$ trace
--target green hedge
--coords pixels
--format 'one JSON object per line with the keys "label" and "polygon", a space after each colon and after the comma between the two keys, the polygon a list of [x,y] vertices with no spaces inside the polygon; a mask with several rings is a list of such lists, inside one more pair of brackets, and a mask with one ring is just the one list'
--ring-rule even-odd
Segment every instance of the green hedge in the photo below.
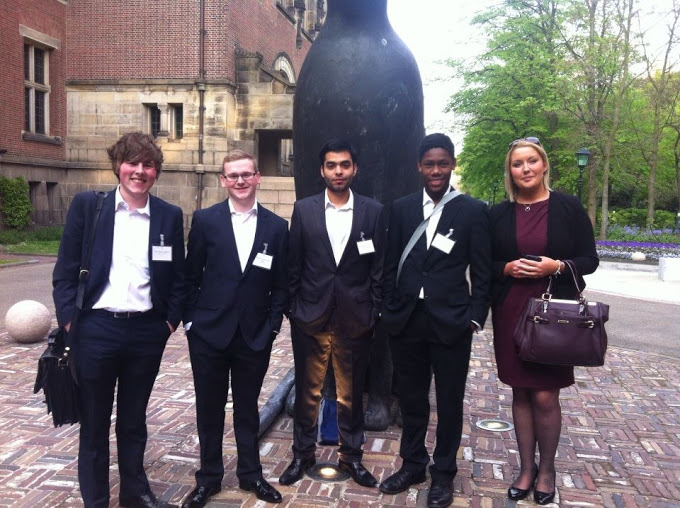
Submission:
{"label": "green hedge", "polygon": [[4,225],[9,228],[22,230],[29,226],[31,222],[31,214],[33,210],[30,202],[29,191],[29,186],[23,177],[9,178],[0,175],[0,214],[3,219]]}
{"label": "green hedge", "polygon": [[[639,208],[625,208],[627,209],[609,210],[609,226],[636,226],[642,228],[646,228],[647,210]],[[664,210],[655,210],[654,215],[654,228],[658,229],[675,228],[675,213]]]}

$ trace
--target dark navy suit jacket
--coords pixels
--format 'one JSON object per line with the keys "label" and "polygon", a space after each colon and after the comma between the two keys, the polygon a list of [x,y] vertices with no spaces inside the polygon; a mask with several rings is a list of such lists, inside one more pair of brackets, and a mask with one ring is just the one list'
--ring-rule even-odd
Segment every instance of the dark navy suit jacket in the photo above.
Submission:
{"label": "dark navy suit jacket", "polygon": [[[339,264],[336,264],[326,226],[324,192],[295,202],[291,223],[291,232],[289,272],[289,284],[291,303],[291,320],[307,334],[312,335],[321,332],[336,312],[339,331],[346,337],[359,337],[370,331],[375,324],[382,302],[382,286],[385,240],[385,227],[383,219],[383,205],[376,201],[354,193],[354,205],[350,235]],[[375,253],[360,255],[357,244],[361,237],[373,240]]]}
{"label": "dark navy suit jacket", "polygon": [[[157,312],[176,329],[181,320],[184,296],[184,242],[182,209],[150,195],[149,266],[153,309]],[[85,260],[97,199],[95,192],[78,193],[74,198],[68,213],[53,274],[53,294],[58,322],[62,326],[71,321],[74,310],[81,260]],[[114,225],[115,188],[105,198],[96,230],[88,280],[83,305],[84,310],[92,308],[101,295],[108,280],[112,257]],[[152,261],[152,245],[160,245],[160,234],[164,234],[164,244],[172,246],[172,262]]]}
{"label": "dark navy suit jacket", "polygon": [[[455,243],[449,255],[433,247],[428,248],[425,231],[404,261],[398,285],[396,279],[399,260],[404,249],[416,228],[423,220],[423,190],[394,201],[392,206],[388,238],[385,285],[385,303],[382,317],[389,333],[397,337],[405,326],[418,301],[420,289],[424,287],[424,306],[431,320],[436,336],[431,339],[435,342],[452,343],[469,332],[472,320],[483,326],[487,316],[490,302],[489,291],[491,279],[491,252],[488,209],[484,203],[462,194],[443,207],[436,231],[445,236],[453,229],[451,237]],[[465,277],[469,265],[471,286]]]}
{"label": "dark navy suit jacket", "polygon": [[[184,323],[192,323],[187,335],[190,340],[198,338],[217,348],[227,348],[239,326],[245,341],[252,350],[259,351],[270,345],[274,337],[272,332],[280,330],[283,312],[287,302],[287,283],[286,270],[288,243],[288,226],[285,220],[258,204],[257,223],[253,246],[245,270],[241,271],[228,200],[195,212],[189,236],[186,266],[187,301],[184,316]],[[263,252],[265,242],[267,246],[266,253],[273,256],[271,270],[252,265],[257,253]]]}

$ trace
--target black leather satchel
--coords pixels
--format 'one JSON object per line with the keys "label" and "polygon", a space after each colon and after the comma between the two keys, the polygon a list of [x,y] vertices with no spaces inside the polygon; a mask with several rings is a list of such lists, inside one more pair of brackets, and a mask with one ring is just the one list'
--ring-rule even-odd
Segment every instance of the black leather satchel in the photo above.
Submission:
{"label": "black leather satchel", "polygon": [[76,304],[68,333],[63,327],[52,330],[48,337],[48,344],[38,361],[38,368],[33,391],[35,395],[42,389],[44,393],[48,414],[52,414],[54,426],[78,423],[80,419],[78,403],[78,382],[76,372],[74,355],[77,349],[75,346],[77,339],[78,322],[83,303],[86,283],[89,276],[89,267],[91,258],[95,232],[101,210],[107,193],[103,192],[97,192],[97,203],[89,238],[87,255],[84,263],[81,262],[76,298]]}
{"label": "black leather satchel", "polygon": [[604,324],[609,320],[609,305],[602,303],[588,301],[578,289],[576,269],[572,261],[565,261],[571,272],[578,296],[576,300],[553,299],[551,291],[552,276],[543,297],[530,299],[514,331],[514,338],[519,358],[525,361],[543,364],[567,366],[600,366],[604,364],[607,345],[607,336]]}

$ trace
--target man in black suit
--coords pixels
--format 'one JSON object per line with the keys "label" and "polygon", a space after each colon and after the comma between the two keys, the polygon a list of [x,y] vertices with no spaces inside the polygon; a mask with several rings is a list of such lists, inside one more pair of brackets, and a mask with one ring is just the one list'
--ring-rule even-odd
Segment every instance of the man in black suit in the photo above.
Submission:
{"label": "man in black suit", "polygon": [[[398,395],[400,399],[403,422],[400,452],[403,462],[400,470],[381,483],[380,491],[393,495],[425,480],[425,471],[430,459],[424,443],[430,414],[428,398],[432,370],[435,377],[438,419],[433,464],[430,468],[432,483],[428,496],[428,507],[444,507],[452,504],[452,482],[457,471],[456,456],[462,434],[463,401],[473,332],[481,329],[488,313],[491,255],[486,204],[459,193],[450,186],[450,178],[455,165],[454,148],[450,139],[441,133],[424,137],[420,145],[418,169],[424,178],[424,190],[394,201],[389,226],[385,284],[385,301],[382,316],[389,333]],[[465,278],[469,266],[471,285]]]}
{"label": "man in black suit", "polygon": [[[136,132],[125,135],[107,151],[120,185],[105,198],[94,237],[91,261],[75,345],[81,417],[78,463],[78,477],[85,508],[109,506],[109,433],[114,393],[117,384],[117,412],[116,431],[120,480],[120,506],[152,508],[171,506],[155,498],[142,464],[147,437],[146,409],[167,339],[180,323],[184,291],[184,249],[182,210],[149,194],[161,170],[163,154],[151,136]],[[74,313],[80,268],[85,262],[97,199],[95,192],[84,192],[75,196],[68,213],[53,276],[53,295],[59,324],[69,330]]]}
{"label": "man in black suit", "polygon": [[353,147],[344,141],[333,139],[326,143],[320,152],[321,174],[326,184],[326,190],[319,194],[297,201],[292,215],[289,260],[290,315],[296,378],[295,391],[293,460],[280,477],[280,483],[286,485],[297,482],[308,468],[314,464],[320,394],[328,364],[332,362],[337,392],[339,439],[339,464],[359,485],[374,487],[378,482],[362,464],[363,413],[362,394],[372,333],[381,304],[385,231],[381,204],[374,200],[352,193],[349,186],[357,172],[357,156]]}
{"label": "man in black suit", "polygon": [[282,502],[281,494],[263,478],[258,449],[259,420],[258,399],[264,377],[268,369],[272,344],[280,329],[283,311],[287,304],[286,260],[288,244],[288,223],[256,202],[256,192],[260,177],[254,156],[240,150],[232,150],[225,157],[219,183],[227,190],[228,199],[211,207],[195,212],[188,240],[187,267],[187,305],[184,317],[194,378],[201,465],[195,475],[197,485],[184,501],[183,508],[201,508],[211,496],[220,491],[224,472],[222,449],[225,416],[230,374],[233,400],[233,420],[238,456],[236,471],[241,489],[255,492],[258,498],[273,503]]}

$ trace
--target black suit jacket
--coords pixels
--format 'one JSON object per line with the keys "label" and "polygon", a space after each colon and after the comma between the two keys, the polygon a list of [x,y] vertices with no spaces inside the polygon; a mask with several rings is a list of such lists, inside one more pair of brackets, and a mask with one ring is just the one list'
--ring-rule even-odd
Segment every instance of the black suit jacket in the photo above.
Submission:
{"label": "black suit jacket", "polygon": [[[548,234],[547,255],[553,259],[572,260],[578,272],[579,289],[583,290],[585,284],[582,275],[593,273],[599,264],[596,249],[592,224],[582,205],[576,197],[551,190],[548,203]],[[502,274],[507,262],[517,259],[523,254],[534,254],[520,252],[517,245],[515,207],[513,202],[506,201],[493,207],[490,212],[493,256],[493,275],[492,300],[494,305],[501,303],[515,279]],[[575,291],[571,273],[568,266],[563,274],[553,279],[553,294],[558,298],[574,298]]]}
{"label": "black suit jacket", "polygon": [[[462,194],[444,206],[436,231],[446,236],[453,229],[454,246],[449,255],[433,247],[428,248],[425,231],[404,262],[398,285],[396,279],[399,259],[414,231],[423,219],[423,190],[397,200],[393,203],[388,232],[388,245],[385,272],[385,301],[382,318],[390,334],[396,337],[403,330],[419,298],[420,289],[424,288],[425,299],[423,303],[432,323],[436,336],[431,340],[442,343],[452,343],[469,331],[473,320],[483,326],[487,316],[489,305],[489,290],[491,271],[491,251],[488,227],[488,212],[485,203]],[[471,285],[466,280],[466,271],[469,266]]]}
{"label": "black suit jacket", "polygon": [[[181,320],[184,296],[184,243],[182,209],[150,195],[149,262],[152,304],[155,310],[176,329]],[[74,310],[81,260],[85,260],[97,200],[95,192],[84,192],[76,195],[69,209],[53,274],[53,294],[58,322],[62,326],[71,321]],[[96,230],[88,280],[82,309],[91,309],[101,295],[108,280],[112,257],[114,225],[115,188],[105,199]],[[160,234],[164,234],[164,244],[172,246],[172,262],[152,261],[152,245],[160,245]]]}
{"label": "black suit jacket", "polygon": [[[257,223],[253,246],[245,270],[241,270],[228,200],[195,212],[189,236],[186,266],[187,302],[183,322],[192,324],[187,334],[190,340],[200,339],[217,348],[226,348],[239,326],[245,341],[252,350],[259,351],[270,345],[274,337],[272,332],[280,330],[283,312],[287,304],[287,287],[286,270],[288,243],[288,226],[285,220],[258,204]],[[273,256],[271,270],[252,265],[257,253],[263,252],[265,242],[268,248],[266,253]]]}
{"label": "black suit jacket", "polygon": [[[307,334],[313,335],[323,330],[335,313],[339,332],[347,337],[359,337],[370,331],[375,324],[382,301],[382,286],[385,240],[385,228],[383,218],[383,204],[355,193],[351,232],[339,264],[335,262],[325,220],[325,192],[297,201],[292,215],[290,236],[289,289],[291,304],[291,320]],[[363,232],[363,238],[373,240],[375,253],[360,255],[357,245]]]}

